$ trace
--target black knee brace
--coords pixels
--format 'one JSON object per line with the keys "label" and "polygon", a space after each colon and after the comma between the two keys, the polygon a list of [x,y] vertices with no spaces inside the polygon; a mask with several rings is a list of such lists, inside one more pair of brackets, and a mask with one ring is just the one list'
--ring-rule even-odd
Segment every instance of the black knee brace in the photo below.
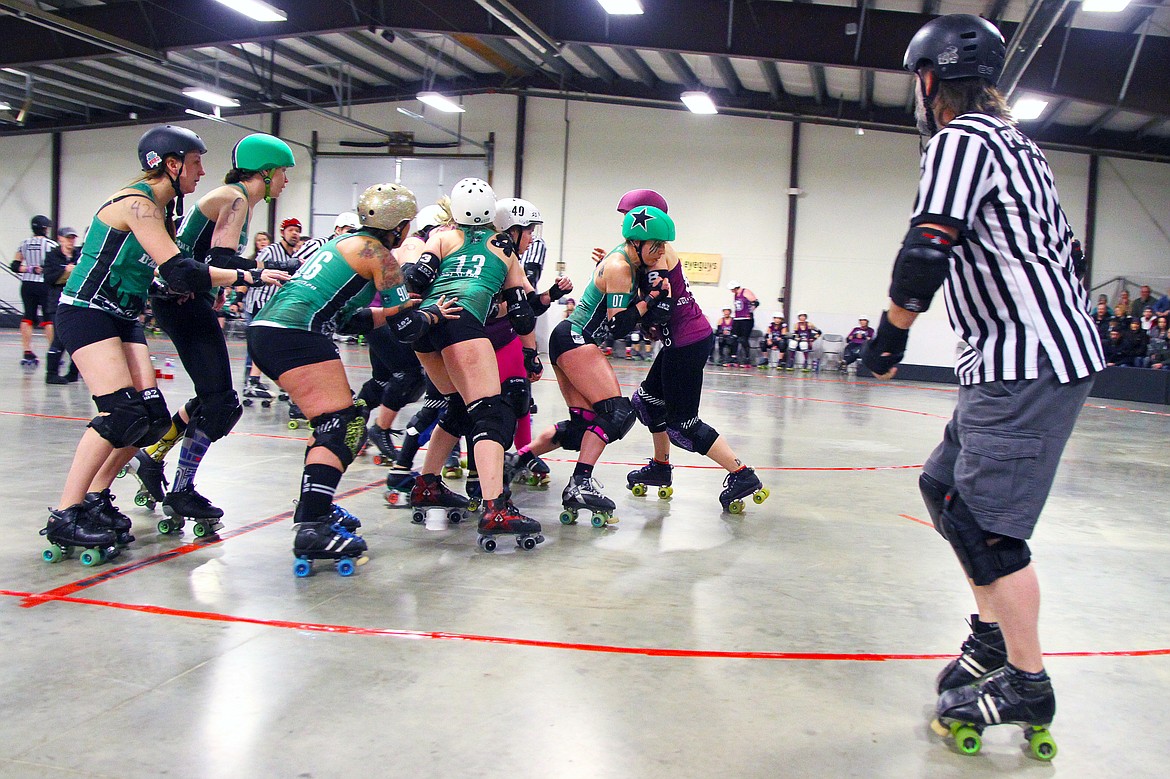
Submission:
{"label": "black knee brace", "polygon": [[668,422],[667,433],[672,443],[687,451],[694,452],[705,456],[718,438],[719,433],[696,416],[691,419],[679,422],[675,421]]}
{"label": "black knee brace", "polygon": [[366,441],[367,434],[366,425],[366,416],[363,412],[362,407],[355,404],[340,411],[323,414],[311,420],[314,441],[308,448],[324,447],[334,454],[341,462],[343,471],[349,466]]}
{"label": "black knee brace", "polygon": [[380,400],[381,404],[395,411],[400,411],[404,406],[416,401],[422,396],[424,389],[424,382],[421,372],[395,371],[387,382]]}
{"label": "black knee brace", "polygon": [[940,518],[945,506],[945,499],[951,487],[935,479],[924,472],[919,476],[919,485],[921,494],[936,531],[942,534],[942,530],[940,526]]}
{"label": "black knee brace", "polygon": [[500,396],[509,407],[517,418],[528,413],[531,401],[531,386],[529,380],[523,377],[510,377],[503,382]]}
{"label": "black knee brace", "polygon": [[109,394],[93,398],[100,415],[93,418],[89,424],[104,439],[118,449],[137,444],[150,428],[150,415],[140,394],[130,386]]}
{"label": "black knee brace", "polygon": [[638,420],[647,427],[652,434],[667,431],[667,414],[665,401],[652,395],[640,386],[635,392],[631,399],[631,403],[637,415]]}
{"label": "black knee brace", "polygon": [[589,423],[588,430],[595,434],[608,444],[618,441],[629,432],[636,420],[636,414],[630,401],[622,396],[604,399],[593,405],[594,419]]}
{"label": "black knee brace", "polygon": [[555,430],[552,441],[563,449],[570,451],[578,451],[581,446],[583,436],[587,428],[588,424],[583,415],[586,410],[578,408],[569,408],[570,418],[555,425]]}
{"label": "black knee brace", "polygon": [[438,422],[438,426],[453,436],[458,439],[472,431],[473,422],[468,413],[468,408],[458,392],[444,396],[447,404],[445,412]]}
{"label": "black knee brace", "polygon": [[1025,540],[987,532],[980,527],[970,509],[957,492],[951,491],[938,521],[939,531],[950,543],[968,577],[978,586],[986,586],[1003,577],[1025,568],[1030,562],[1030,550]]}
{"label": "black knee brace", "polygon": [[160,391],[156,388],[148,388],[139,394],[148,413],[148,428],[135,444],[140,447],[148,446],[155,443],[169,430],[172,423],[170,412]]}
{"label": "black knee brace", "polygon": [[386,386],[388,382],[378,380],[371,378],[362,385],[357,395],[357,397],[364,401],[368,407],[372,408],[380,405]]}
{"label": "black knee brace", "polygon": [[210,393],[201,397],[198,415],[198,427],[212,441],[216,441],[227,435],[242,416],[243,410],[235,390],[226,390],[220,392]]}
{"label": "black knee brace", "polygon": [[466,410],[472,421],[472,440],[476,443],[485,440],[495,441],[506,449],[510,447],[515,436],[516,416],[511,407],[498,394],[476,400]]}

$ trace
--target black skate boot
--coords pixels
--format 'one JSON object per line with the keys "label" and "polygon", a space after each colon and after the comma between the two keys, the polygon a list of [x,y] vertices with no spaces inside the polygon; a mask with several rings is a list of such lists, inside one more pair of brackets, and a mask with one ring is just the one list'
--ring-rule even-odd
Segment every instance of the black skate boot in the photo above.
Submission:
{"label": "black skate boot", "polygon": [[410,505],[410,494],[419,473],[403,467],[395,463],[391,467],[386,479],[387,491],[384,496],[387,503],[394,507],[406,507]]}
{"label": "black skate boot", "polygon": [[162,505],[167,518],[158,523],[159,532],[165,534],[182,531],[186,519],[195,520],[194,535],[198,538],[214,535],[224,526],[219,520],[224,514],[223,510],[216,507],[205,497],[198,493],[192,485],[183,490],[174,490],[167,494]]}
{"label": "black skate boot", "polygon": [[369,549],[364,539],[348,530],[338,522],[332,522],[326,517],[318,521],[302,522],[295,525],[296,533],[293,550],[296,561],[294,565],[294,574],[301,578],[308,576],[312,573],[312,561],[319,559],[336,560],[336,570],[342,576],[350,576],[355,572],[356,566],[366,561],[364,555]]}
{"label": "black skate boot", "polygon": [[505,453],[505,482],[518,481],[532,487],[547,487],[550,482],[550,470],[547,464],[531,451],[519,455],[512,453]]}
{"label": "black skate boot", "polygon": [[361,520],[344,508],[334,502],[330,516],[330,521],[340,525],[347,531],[354,534],[362,525]]}
{"label": "black skate boot", "polygon": [[118,509],[113,502],[113,494],[107,489],[100,492],[91,492],[86,494],[82,505],[86,508],[92,520],[92,524],[99,527],[105,527],[113,531],[119,546],[127,546],[136,539],[131,533],[132,520]]}
{"label": "black skate boot", "polygon": [[76,364],[71,361],[65,377],[68,383],[74,383],[80,380],[79,370]]}
{"label": "black skate boot", "polygon": [[611,524],[615,524],[619,521],[612,516],[615,509],[615,503],[599,491],[602,486],[591,476],[581,476],[574,473],[562,494],[563,510],[559,517],[562,524],[569,525],[576,524],[580,509],[586,509],[592,513],[591,523],[594,527],[601,528]]}
{"label": "black skate boot", "polygon": [[936,690],[940,694],[948,690],[972,684],[988,674],[1002,668],[1008,659],[1003,636],[998,626],[988,628],[978,620],[978,615],[971,615],[972,632],[962,644],[960,656],[952,660],[939,674],[936,681]]}
{"label": "black skate boot", "polygon": [[117,557],[119,553],[116,534],[106,527],[95,524],[90,512],[84,505],[79,503],[62,510],[51,510],[46,527],[39,532],[45,536],[50,546],[41,554],[44,562],[55,563],[70,556],[74,547],[84,547],[79,559],[83,565],[88,567]]}
{"label": "black skate boot", "polygon": [[368,439],[376,446],[379,451],[373,455],[372,460],[375,465],[382,465],[389,466],[397,460],[398,450],[392,439],[392,430],[388,428],[383,428],[374,423],[368,427]]}
{"label": "black skate boot", "polygon": [[465,485],[465,489],[469,500],[468,511],[473,512],[478,510],[482,503],[482,492],[479,478],[477,470],[468,470]]}
{"label": "black skate boot", "polygon": [[20,363],[23,369],[27,372],[31,372],[39,364],[39,360],[36,355],[36,354],[30,351],[25,351]]}
{"label": "black skate boot", "polygon": [[539,522],[520,513],[508,498],[501,497],[496,499],[486,501],[484,515],[479,521],[477,544],[486,551],[494,552],[497,547],[496,535],[515,534],[517,547],[529,552],[544,540]]}
{"label": "black skate boot", "polygon": [[1018,725],[1023,729],[1034,757],[1047,761],[1055,757],[1057,750],[1055,742],[1048,730],[1056,712],[1056,702],[1051,682],[1046,675],[1040,680],[1030,680],[1009,664],[985,677],[976,684],[955,688],[942,693],[936,707],[937,720],[931,725],[937,734],[953,738],[959,751],[965,754],[976,754],[981,748],[981,733],[986,727],[1002,724]]}
{"label": "black skate boot", "polygon": [[265,409],[271,407],[274,397],[260,381],[258,377],[249,377],[242,392],[243,399],[242,404],[246,407],[252,406],[254,402],[258,400]]}
{"label": "black skate boot", "polygon": [[69,383],[68,378],[59,375],[59,371],[62,353],[51,349],[46,353],[46,370],[45,383],[52,385],[64,385]]}
{"label": "black skate boot", "polygon": [[299,406],[289,400],[289,419],[288,426],[290,430],[295,430],[302,426],[308,426],[308,421]]}
{"label": "black skate boot", "polygon": [[463,464],[461,460],[461,453],[458,447],[452,448],[452,450],[443,469],[442,474],[443,478],[462,478],[464,474]]}
{"label": "black skate boot", "polygon": [[762,504],[770,494],[769,490],[763,486],[751,467],[744,466],[733,473],[729,473],[724,482],[724,488],[720,495],[719,500],[724,510],[734,514],[742,514],[745,506],[743,499],[750,494],[755,504]]}
{"label": "black skate boot", "polygon": [[651,458],[646,466],[627,473],[627,487],[636,497],[646,496],[648,486],[658,487],[658,495],[660,499],[668,499],[673,495],[672,480],[672,465],[668,463],[663,463]]}
{"label": "black skate boot", "polygon": [[470,499],[452,491],[444,484],[439,476],[432,474],[420,474],[416,479],[411,490],[410,501],[412,512],[412,522],[424,525],[428,508],[440,508],[447,509],[448,522],[455,523],[461,522],[469,511]]}
{"label": "black skate boot", "polygon": [[153,510],[157,504],[162,502],[166,496],[168,482],[165,476],[163,463],[152,458],[143,450],[139,450],[128,463],[124,471],[134,476],[138,482],[140,486],[134,498],[135,505]]}

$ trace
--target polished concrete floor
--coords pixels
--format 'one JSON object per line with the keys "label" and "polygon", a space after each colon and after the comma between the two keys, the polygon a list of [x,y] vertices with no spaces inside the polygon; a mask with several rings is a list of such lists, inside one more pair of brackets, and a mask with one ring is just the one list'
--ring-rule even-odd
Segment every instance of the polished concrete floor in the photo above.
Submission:
{"label": "polished concrete floor", "polygon": [[[1090,401],[1081,416],[1033,545],[1044,592],[1042,634],[1060,705],[1053,731],[1061,752],[1051,765],[1027,757],[1017,728],[992,728],[978,756],[961,756],[928,732],[934,676],[965,635],[970,599],[948,547],[925,523],[915,479],[955,402],[954,387],[847,380],[839,376],[708,370],[703,414],[761,474],[772,496],[740,517],[721,513],[716,500],[723,476],[695,455],[678,454],[673,501],[633,497],[624,488],[624,473],[649,455],[649,436],[641,426],[606,452],[596,474],[618,501],[620,525],[606,530],[558,524],[559,492],[571,466],[553,459],[554,490],[518,490],[517,503],[544,523],[547,541],[534,552],[480,552],[472,525],[433,530],[412,525],[406,510],[386,508],[379,488],[386,472],[364,456],[345,475],[343,504],[363,520],[371,560],[349,579],[322,565],[308,580],[293,577],[289,515],[297,488],[305,431],[288,431],[283,408],[249,409],[231,437],[213,447],[199,472],[199,489],[228,511],[221,543],[202,544],[153,532],[158,513],[133,506],[130,480],[113,485],[139,539],[115,564],[83,569],[76,559],[49,566],[40,560],[46,505],[55,502],[74,447],[93,406],[83,385],[45,386],[42,373],[21,374],[16,333],[0,335],[0,471],[7,509],[0,517],[0,777],[199,777],[472,776],[499,777],[791,777],[1164,776],[1170,756],[1166,702],[1170,697],[1170,409]],[[565,412],[554,381],[536,387],[542,426]],[[191,385],[180,368],[162,387],[173,408],[187,398]],[[627,392],[644,375],[644,363],[614,363]],[[368,358],[359,347],[342,347],[356,387]],[[161,365],[171,345],[155,341]]]}

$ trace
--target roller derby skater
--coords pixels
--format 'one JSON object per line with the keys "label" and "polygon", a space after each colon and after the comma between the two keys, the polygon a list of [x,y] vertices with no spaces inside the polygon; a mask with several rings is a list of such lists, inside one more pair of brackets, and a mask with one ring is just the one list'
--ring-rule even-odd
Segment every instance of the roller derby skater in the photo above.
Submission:
{"label": "roller derby skater", "polygon": [[743,466],[728,474],[724,481],[724,488],[719,497],[720,503],[725,511],[734,514],[739,514],[743,513],[745,506],[743,499],[750,495],[756,504],[762,504],[769,495],[769,490],[762,485],[754,470],[747,466]]}
{"label": "roller derby skater", "polygon": [[[1016,126],[998,84],[1008,47],[993,23],[967,13],[935,17],[920,28],[908,44],[903,63],[914,74],[916,117],[925,141],[918,193],[906,236],[894,263],[888,304],[873,338],[863,344],[860,358],[877,379],[893,378],[906,352],[911,327],[942,289],[956,334],[967,342],[955,368],[959,389],[955,411],[919,476],[919,489],[934,526],[951,547],[972,590],[977,609],[962,655],[939,674],[936,731],[953,737],[959,750],[972,755],[981,748],[981,729],[1000,723],[1024,727],[1034,756],[1049,761],[1057,752],[1048,729],[1057,708],[1039,637],[1040,587],[1028,544],[1055,478],[1060,458],[1104,358],[1089,310],[1089,300],[1072,254],[1072,235],[1043,152]],[[968,296],[970,291],[991,289],[1004,278],[1025,278],[1034,268],[1044,268],[1044,283],[1025,283],[1010,297]],[[1012,467],[987,452],[1010,452]],[[1001,188],[1007,175],[1020,186]]]}
{"label": "roller derby skater", "polygon": [[421,367],[410,346],[397,341],[387,326],[372,329],[367,338],[373,376],[362,385],[359,396],[372,410],[368,436],[378,450],[372,457],[374,464],[388,466],[398,458],[398,448],[394,445],[391,435],[400,432],[392,429],[401,409],[423,396],[425,382]]}
{"label": "roller derby skater", "polygon": [[658,487],[657,493],[660,499],[669,499],[673,496],[672,477],[673,466],[667,462],[661,462],[651,457],[647,465],[627,473],[627,487],[637,498],[647,495],[647,487]]}
{"label": "roller derby skater", "polygon": [[506,481],[523,483],[531,487],[546,487],[551,483],[550,468],[539,456],[529,450],[522,454],[516,453],[507,453],[505,463]]}
{"label": "roller derby skater", "polygon": [[244,399],[242,403],[244,407],[251,407],[257,399],[263,408],[271,408],[274,399],[273,395],[268,391],[267,386],[260,381],[259,377],[254,377],[250,376],[247,381],[244,389],[242,395]]}
{"label": "roller derby skater", "polygon": [[450,490],[437,475],[423,473],[416,477],[410,493],[410,504],[412,511],[412,522],[416,524],[425,524],[427,510],[433,508],[445,508],[448,521],[453,524],[461,522],[469,512],[470,499]]}
{"label": "roller derby skater", "polygon": [[22,369],[29,373],[35,370],[40,361],[32,350],[32,334],[38,326],[43,328],[48,342],[54,342],[54,328],[53,321],[55,309],[49,306],[51,294],[50,284],[46,282],[45,273],[46,260],[52,251],[59,248],[57,243],[48,236],[53,223],[47,216],[37,215],[32,218],[30,225],[33,235],[21,241],[15,253],[13,267],[20,275],[20,294],[24,307],[19,326],[23,356],[21,362]]}
{"label": "roller derby skater", "polygon": [[83,505],[93,519],[95,524],[109,529],[114,532],[117,544],[124,547],[128,545],[136,539],[131,533],[132,520],[114,505],[112,492],[108,489],[98,492],[91,492],[86,494]]}
{"label": "roller derby skater", "polygon": [[27,372],[33,372],[39,364],[39,359],[36,354],[30,351],[25,351],[20,362],[21,368]]}
{"label": "roller derby skater", "polygon": [[568,525],[576,524],[580,510],[588,510],[591,514],[591,523],[593,527],[602,528],[619,522],[613,515],[616,505],[599,490],[601,486],[592,478],[592,468],[588,468],[588,473],[575,472],[562,494],[563,511],[560,515],[560,523]]}
{"label": "roller derby skater", "polygon": [[299,578],[307,577],[313,573],[313,561],[323,559],[334,561],[338,574],[346,577],[354,574],[357,566],[363,564],[368,547],[364,539],[350,531],[330,513],[317,520],[294,521],[295,534],[293,552],[295,559],[294,574]]}
{"label": "roller derby skater", "polygon": [[80,547],[84,550],[80,556],[81,563],[87,567],[115,559],[120,553],[115,532],[106,526],[99,524],[86,507],[79,504],[60,510],[51,509],[47,526],[40,531],[50,546],[42,553],[44,562],[55,563],[70,557],[74,548]]}

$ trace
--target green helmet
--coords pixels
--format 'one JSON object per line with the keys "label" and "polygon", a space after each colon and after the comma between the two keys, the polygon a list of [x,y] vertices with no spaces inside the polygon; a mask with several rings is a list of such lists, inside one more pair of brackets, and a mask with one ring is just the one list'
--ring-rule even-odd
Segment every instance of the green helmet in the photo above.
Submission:
{"label": "green helmet", "polygon": [[622,234],[625,239],[637,241],[674,241],[676,234],[675,225],[671,217],[661,209],[650,206],[640,206],[629,211],[624,217],[622,229]]}
{"label": "green helmet", "polygon": [[271,135],[260,133],[254,133],[243,138],[234,147],[232,153],[233,168],[249,171],[265,171],[280,167],[294,167],[296,163],[292,150],[284,141]]}

